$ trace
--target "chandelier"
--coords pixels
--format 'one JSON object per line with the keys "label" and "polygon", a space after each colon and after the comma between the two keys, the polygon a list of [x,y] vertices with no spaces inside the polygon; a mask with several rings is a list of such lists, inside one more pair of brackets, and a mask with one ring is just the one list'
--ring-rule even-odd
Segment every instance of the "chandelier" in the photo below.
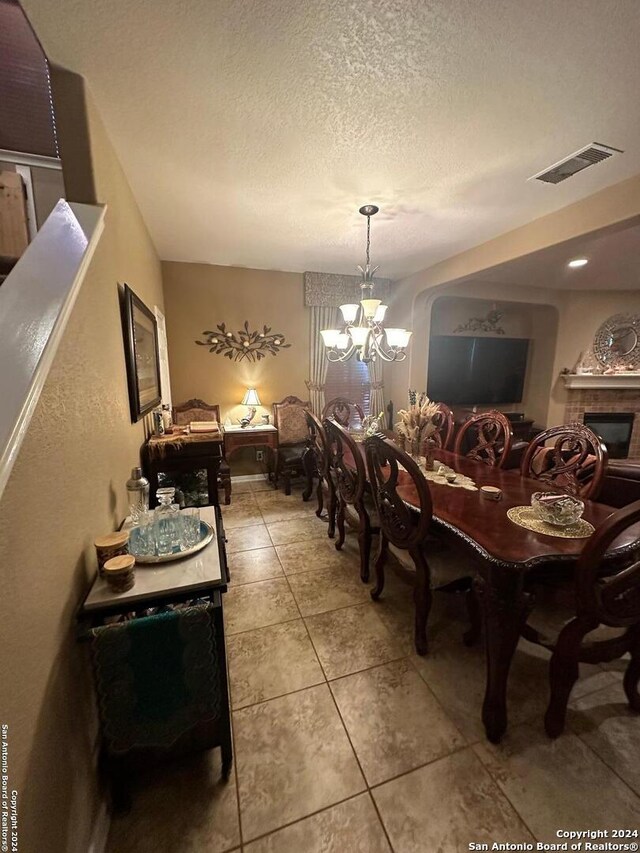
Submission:
{"label": "chandelier", "polygon": [[379,267],[370,267],[370,218],[380,210],[377,206],[369,204],[360,208],[359,213],[367,217],[366,264],[357,268],[363,276],[360,285],[362,297],[359,304],[345,304],[340,306],[345,329],[327,329],[320,332],[326,347],[326,356],[330,362],[345,362],[355,355],[359,361],[367,363],[375,361],[378,357],[388,362],[401,361],[406,358],[406,351],[412,332],[402,328],[384,328],[383,322],[388,306],[373,297],[374,282],[373,276]]}

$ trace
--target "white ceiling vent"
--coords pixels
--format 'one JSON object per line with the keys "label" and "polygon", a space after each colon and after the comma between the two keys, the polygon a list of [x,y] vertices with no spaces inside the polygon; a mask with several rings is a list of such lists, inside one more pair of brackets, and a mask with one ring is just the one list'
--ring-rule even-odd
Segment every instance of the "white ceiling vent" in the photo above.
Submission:
{"label": "white ceiling vent", "polygon": [[622,150],[596,143],[591,143],[568,157],[532,176],[529,180],[538,180],[546,183],[557,184],[563,181],[586,168],[594,165],[618,153],[623,153]]}

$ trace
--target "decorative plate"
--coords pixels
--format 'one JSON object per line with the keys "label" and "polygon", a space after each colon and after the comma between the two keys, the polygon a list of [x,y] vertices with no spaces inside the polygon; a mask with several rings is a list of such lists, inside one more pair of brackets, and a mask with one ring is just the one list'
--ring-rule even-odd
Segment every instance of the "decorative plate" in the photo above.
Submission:
{"label": "decorative plate", "polygon": [[633,371],[640,368],[640,315],[628,314],[617,314],[608,318],[600,327],[596,333],[593,345],[594,354],[600,363],[607,367],[622,368]]}
{"label": "decorative plate", "polygon": [[[159,555],[155,554],[135,555],[136,565],[155,564],[165,563],[175,561],[192,555],[203,549],[210,543],[214,536],[214,530],[207,522],[200,520],[200,539],[197,544],[185,550],[176,550],[172,553]],[[139,534],[139,528],[133,527],[130,532],[130,550],[132,542],[134,545]]]}

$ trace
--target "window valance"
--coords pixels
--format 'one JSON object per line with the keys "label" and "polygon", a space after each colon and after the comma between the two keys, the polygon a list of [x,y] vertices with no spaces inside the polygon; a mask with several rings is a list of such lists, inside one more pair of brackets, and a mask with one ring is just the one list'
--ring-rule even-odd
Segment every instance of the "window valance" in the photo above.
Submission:
{"label": "window valance", "polygon": [[[305,306],[337,307],[342,304],[359,302],[361,298],[360,284],[361,280],[360,276],[342,275],[312,272],[304,272]],[[374,296],[388,304],[391,283],[389,279],[375,278],[375,285]]]}

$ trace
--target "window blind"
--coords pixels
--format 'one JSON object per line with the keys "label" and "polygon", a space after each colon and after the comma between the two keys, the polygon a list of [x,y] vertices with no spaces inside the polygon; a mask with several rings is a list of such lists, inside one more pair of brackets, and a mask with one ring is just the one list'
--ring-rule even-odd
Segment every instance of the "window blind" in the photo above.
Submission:
{"label": "window blind", "polygon": [[53,109],[49,81],[49,73],[47,59],[22,9],[16,0],[0,0],[0,148],[18,152],[58,157]]}
{"label": "window blind", "polygon": [[354,357],[345,363],[335,362],[329,362],[325,383],[325,399],[327,403],[337,397],[342,397],[361,406],[366,416],[370,415],[370,382],[368,366]]}

